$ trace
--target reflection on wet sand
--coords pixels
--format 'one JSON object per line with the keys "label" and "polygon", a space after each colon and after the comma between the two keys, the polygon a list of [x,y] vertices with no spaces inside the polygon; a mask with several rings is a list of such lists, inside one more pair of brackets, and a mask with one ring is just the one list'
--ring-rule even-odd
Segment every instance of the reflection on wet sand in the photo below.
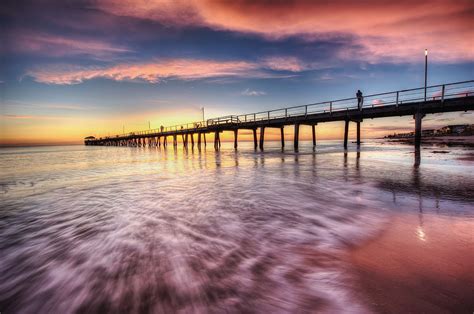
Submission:
{"label": "reflection on wet sand", "polygon": [[[360,296],[365,299],[375,312],[386,313],[420,312],[427,313],[470,313],[474,308],[474,302],[471,297],[474,293],[474,274],[472,267],[474,260],[474,222],[472,209],[473,196],[470,177],[466,178],[432,175],[432,169],[424,169],[420,164],[420,153],[418,149],[415,153],[415,163],[409,173],[409,168],[392,169],[394,176],[370,174],[380,188],[391,191],[393,204],[401,211],[392,211],[392,218],[386,229],[381,232],[379,236],[352,251],[350,259],[362,288]],[[357,152],[354,177],[362,178],[360,160],[360,152]],[[348,154],[344,152],[344,168],[348,169]],[[445,201],[447,199],[463,201],[457,205]],[[444,199],[445,208],[441,204]]]}
{"label": "reflection on wet sand", "polygon": [[472,234],[474,227],[474,221],[457,218],[420,213],[418,217],[411,214],[398,214],[391,222],[387,229],[378,238],[352,251],[350,259],[363,289],[360,295],[371,305],[373,310],[379,313],[470,313],[474,308],[474,273],[472,269],[474,258],[474,244]]}

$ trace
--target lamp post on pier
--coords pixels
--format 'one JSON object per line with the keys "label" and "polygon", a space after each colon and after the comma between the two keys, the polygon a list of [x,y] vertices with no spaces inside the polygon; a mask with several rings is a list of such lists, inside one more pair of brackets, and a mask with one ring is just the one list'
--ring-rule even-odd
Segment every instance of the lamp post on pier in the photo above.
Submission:
{"label": "lamp post on pier", "polygon": [[425,64],[424,81],[424,100],[426,103],[427,93],[427,79],[428,61],[428,49],[425,49]]}

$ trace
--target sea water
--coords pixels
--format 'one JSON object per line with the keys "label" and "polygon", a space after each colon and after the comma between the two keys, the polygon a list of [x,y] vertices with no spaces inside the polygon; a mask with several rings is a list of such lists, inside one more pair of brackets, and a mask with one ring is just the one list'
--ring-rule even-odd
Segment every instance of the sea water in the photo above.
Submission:
{"label": "sea water", "polygon": [[253,143],[239,143],[239,150],[234,150],[231,143],[224,143],[220,152],[211,148],[152,148],[65,146],[0,149],[0,309],[1,313],[146,312],[163,313],[278,312],[368,312],[368,305],[357,297],[358,284],[345,257],[348,251],[381,233],[388,226],[394,213],[403,212],[430,213],[474,220],[474,163],[469,161],[473,151],[466,148],[447,148],[423,147],[420,167],[414,167],[413,146],[375,141],[366,141],[359,150],[352,144],[346,153],[338,141],[320,141],[314,152],[311,143],[303,142],[299,154],[290,149],[281,150],[278,142],[267,142],[264,152],[253,150]]}

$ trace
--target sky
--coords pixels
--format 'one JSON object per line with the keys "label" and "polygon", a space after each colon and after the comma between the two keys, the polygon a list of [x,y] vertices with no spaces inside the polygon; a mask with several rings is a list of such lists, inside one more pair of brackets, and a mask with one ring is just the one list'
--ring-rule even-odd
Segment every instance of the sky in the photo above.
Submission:
{"label": "sky", "polygon": [[[64,144],[79,143],[88,135],[102,136],[166,126],[201,120],[203,106],[206,119],[224,115],[248,113],[350,97],[359,89],[369,94],[424,86],[424,49],[429,50],[428,85],[441,84],[474,79],[474,0],[366,1],[243,1],[169,0],[9,1],[0,2],[1,43],[0,48],[0,145]],[[366,120],[362,124],[363,137],[378,137],[395,132],[411,131],[413,124],[411,117]],[[474,123],[474,115],[469,112],[431,115],[425,118],[424,127],[441,127],[448,124]],[[317,131],[319,139],[337,139],[342,137],[343,122],[318,125]],[[309,137],[309,130],[303,128],[302,139]]]}

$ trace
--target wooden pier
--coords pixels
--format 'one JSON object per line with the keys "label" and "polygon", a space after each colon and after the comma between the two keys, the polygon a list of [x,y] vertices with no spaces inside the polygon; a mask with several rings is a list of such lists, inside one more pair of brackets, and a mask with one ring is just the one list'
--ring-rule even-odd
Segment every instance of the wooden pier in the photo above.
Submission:
{"label": "wooden pier", "polygon": [[[344,149],[348,147],[349,128],[352,121],[356,125],[357,135],[356,144],[360,146],[361,138],[360,127],[364,120],[379,118],[401,116],[412,116],[415,121],[414,140],[415,146],[419,147],[421,143],[422,119],[428,114],[447,112],[468,111],[474,109],[474,80],[425,87],[370,95],[364,97],[363,103],[360,107],[356,98],[342,99],[248,114],[225,116],[187,124],[98,138],[89,137],[85,139],[85,145],[122,146],[142,147],[147,146],[154,147],[167,146],[169,136],[174,146],[178,145],[177,137],[181,136],[184,147],[194,147],[195,143],[194,139],[197,135],[197,146],[206,145],[206,134],[214,133],[214,149],[219,150],[221,146],[220,133],[227,131],[234,132],[234,148],[238,148],[238,136],[239,130],[252,130],[253,136],[254,148],[264,150],[265,134],[265,128],[280,128],[282,148],[285,144],[284,128],[288,126],[294,126],[294,150],[298,151],[300,126],[305,125],[311,126],[313,147],[316,147],[316,125],[327,122],[344,121]],[[260,137],[258,142],[257,135],[258,128]]]}

